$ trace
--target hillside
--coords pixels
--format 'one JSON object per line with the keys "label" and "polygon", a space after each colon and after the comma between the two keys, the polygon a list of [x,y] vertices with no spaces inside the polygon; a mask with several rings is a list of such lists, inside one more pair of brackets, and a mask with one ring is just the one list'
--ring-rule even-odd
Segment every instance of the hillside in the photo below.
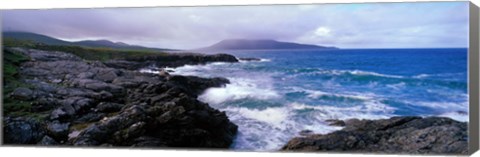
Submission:
{"label": "hillside", "polygon": [[106,48],[126,50],[137,50],[160,51],[174,51],[173,49],[155,48],[146,47],[135,45],[130,45],[125,43],[119,42],[114,42],[107,40],[86,40],[74,42],[66,41],[58,39],[48,36],[40,34],[33,33],[27,32],[3,32],[2,36],[6,39],[24,40],[36,42],[45,44],[49,45],[72,46],[77,46],[97,48]]}

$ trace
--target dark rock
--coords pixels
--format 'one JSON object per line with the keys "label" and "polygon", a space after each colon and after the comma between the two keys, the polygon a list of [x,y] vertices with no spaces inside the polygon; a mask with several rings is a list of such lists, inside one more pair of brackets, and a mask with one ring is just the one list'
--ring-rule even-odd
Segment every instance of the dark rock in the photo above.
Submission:
{"label": "dark rock", "polygon": [[88,89],[76,88],[61,88],[57,90],[55,94],[62,97],[84,97],[91,98],[96,97],[98,93],[96,93],[93,91]]}
{"label": "dark rock", "polygon": [[3,143],[6,144],[35,144],[39,142],[44,135],[45,131],[41,123],[35,120],[26,118],[8,118],[8,117],[4,119],[3,128]]}
{"label": "dark rock", "polygon": [[114,79],[118,77],[120,72],[119,70],[111,69],[101,69],[103,70],[99,70],[99,72],[94,77],[95,79],[100,80],[104,82],[111,83]]}
{"label": "dark rock", "polygon": [[331,126],[345,126],[345,122],[341,120],[331,119],[326,120],[326,122]]}
{"label": "dark rock", "polygon": [[104,62],[104,64],[109,67],[120,69],[135,70],[137,70],[146,66],[146,65],[143,64],[139,62],[130,61],[118,60],[111,60]]}
{"label": "dark rock", "polygon": [[206,79],[207,78],[202,78],[194,76],[187,76],[173,75],[175,76],[171,76],[168,82],[174,84],[181,89],[186,93],[192,96],[200,95],[202,92],[208,88],[215,87],[219,87],[226,86],[224,85],[230,83],[228,79],[218,77]]}
{"label": "dark rock", "polygon": [[467,124],[447,118],[433,117],[424,118],[418,117],[394,117],[389,119],[375,120],[363,120],[353,119],[345,121],[345,128],[325,135],[311,135],[304,137],[296,137],[289,141],[282,149],[290,151],[344,151],[353,152],[376,153],[410,153],[433,154],[466,154],[468,151]]}
{"label": "dark rock", "polygon": [[78,123],[89,123],[98,121],[105,117],[105,114],[101,113],[98,113],[90,112],[84,115],[78,117],[80,118],[75,119],[73,122]]}
{"label": "dark rock", "polygon": [[58,140],[59,141],[65,140],[67,139],[70,123],[61,123],[58,121],[54,121],[49,123],[48,122],[46,129],[47,129],[47,133],[52,137]]}
{"label": "dark rock", "polygon": [[53,110],[50,115],[50,120],[57,120],[64,121],[70,117],[72,116],[66,112],[63,108],[56,108],[58,109]]}
{"label": "dark rock", "polygon": [[134,143],[136,143],[131,146],[136,147],[165,147],[167,146],[166,143],[162,142],[162,140],[158,138],[150,137],[146,136],[142,136],[135,139],[134,138]]}
{"label": "dark rock", "polygon": [[59,105],[58,100],[54,98],[40,98],[38,99],[32,103],[32,107],[31,108],[32,112],[41,112],[51,110],[55,108],[55,107]]}
{"label": "dark rock", "polygon": [[313,133],[313,131],[311,130],[303,130],[299,132],[299,135],[304,136],[312,135]]}
{"label": "dark rock", "polygon": [[52,138],[48,136],[44,136],[41,140],[41,141],[36,144],[38,145],[42,145],[46,146],[53,145],[59,145],[59,143]]}
{"label": "dark rock", "polygon": [[18,87],[20,88],[16,88],[11,94],[11,98],[12,97],[19,100],[30,100],[34,98],[34,94],[33,91],[27,88],[22,87]]}
{"label": "dark rock", "polygon": [[[21,99],[27,99],[33,101],[32,112],[47,112],[53,109],[45,125],[24,120],[16,123],[11,119],[5,123],[5,139],[12,143],[52,145],[53,144],[87,146],[153,146],[186,147],[228,148],[232,143],[238,127],[230,121],[224,112],[212,108],[207,104],[199,101],[195,98],[208,88],[224,86],[229,80],[222,78],[203,78],[192,76],[170,76],[166,70],[163,75],[144,73],[124,69],[136,69],[152,66],[162,69],[166,66],[175,67],[191,64],[203,64],[211,62],[239,62],[234,56],[222,54],[216,55],[190,54],[167,54],[156,56],[143,56],[136,58],[129,58],[125,61],[108,61],[104,63],[96,61],[85,61],[73,55],[60,52],[41,51],[21,49],[19,50],[34,59],[21,64],[19,74],[25,83],[33,85],[29,90],[19,89],[15,96]],[[21,132],[21,137],[17,137],[16,132]]]}
{"label": "dark rock", "polygon": [[93,96],[93,98],[94,98],[101,101],[107,101],[112,99],[113,97],[114,99],[114,95],[111,93],[106,91],[102,91],[98,93],[95,93]]}
{"label": "dark rock", "polygon": [[98,104],[96,108],[98,112],[109,113],[113,112],[117,112],[121,110],[121,108],[125,105],[121,104],[108,102],[102,102]]}
{"label": "dark rock", "polygon": [[92,99],[88,98],[80,97],[71,97],[61,101],[62,106],[64,111],[69,115],[73,116],[73,115],[86,113],[94,107],[94,103]]}
{"label": "dark rock", "polygon": [[261,61],[261,59],[257,58],[251,58],[245,57],[247,58],[239,58],[239,60],[244,61]]}

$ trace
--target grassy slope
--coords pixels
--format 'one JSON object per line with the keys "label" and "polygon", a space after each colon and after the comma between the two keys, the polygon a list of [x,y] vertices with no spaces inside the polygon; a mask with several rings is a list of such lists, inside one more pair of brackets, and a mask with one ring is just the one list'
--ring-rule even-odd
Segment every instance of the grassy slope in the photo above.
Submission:
{"label": "grassy slope", "polygon": [[95,60],[104,61],[114,59],[123,59],[131,57],[148,56],[159,56],[166,55],[167,53],[155,51],[147,50],[122,50],[109,48],[85,47],[76,46],[54,45],[49,45],[33,42],[35,41],[13,39],[11,38],[5,38],[3,42],[4,46],[9,47],[23,47],[43,50],[60,51],[74,54],[86,60]]}
{"label": "grassy slope", "polygon": [[22,101],[11,99],[8,95],[15,89],[19,87],[28,87],[28,85],[20,81],[18,75],[19,65],[23,62],[30,60],[28,57],[20,53],[13,51],[8,50],[4,50],[3,57],[3,110],[5,115],[14,115],[19,116],[24,115],[38,118],[40,115],[31,113],[31,101]]}
{"label": "grassy slope", "polygon": [[[32,105],[32,101],[22,101],[9,98],[8,95],[15,89],[19,87],[26,87],[31,88],[29,85],[22,82],[18,75],[19,66],[22,63],[29,60],[28,56],[22,54],[13,50],[5,50],[4,48],[3,53],[3,101],[3,113],[7,116],[22,116],[31,117],[40,120],[48,116],[48,111],[40,113],[34,113],[31,111]],[[54,51],[61,51],[74,54],[86,60],[95,60],[104,61],[112,59],[124,59],[130,57],[147,56],[151,55],[156,56],[166,55],[167,53],[142,50],[122,50],[107,48],[97,48],[73,46],[47,45],[28,40],[23,40],[7,38],[4,38],[2,45],[5,47],[20,47]]]}

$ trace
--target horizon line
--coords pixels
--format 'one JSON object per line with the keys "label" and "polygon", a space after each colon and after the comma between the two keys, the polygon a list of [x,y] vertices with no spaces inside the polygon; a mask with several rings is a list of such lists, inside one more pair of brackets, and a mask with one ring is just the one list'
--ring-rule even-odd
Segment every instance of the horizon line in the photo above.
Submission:
{"label": "horizon line", "polygon": [[[304,43],[293,42],[289,42],[290,43],[304,44],[328,47],[324,49],[327,50],[336,50],[340,49],[344,50],[353,49],[468,49],[469,47],[470,46],[464,47],[387,47],[383,48],[379,47],[378,48],[372,47],[354,47],[344,48],[336,46],[327,46],[314,44]],[[69,42],[91,41],[99,41],[104,40],[109,41],[115,43],[124,43],[128,45],[135,46],[139,46],[147,48],[166,49],[172,49],[170,48],[165,48],[154,46],[149,46],[133,44],[127,42],[119,41],[115,41],[103,38],[94,39],[76,40],[72,40],[60,38],[35,32],[24,31],[2,30],[2,34],[1,38],[3,39],[3,33],[9,32],[18,33],[29,33],[41,35]],[[219,41],[220,42],[226,40],[242,39],[243,40],[271,40],[279,42],[287,42],[289,41],[286,41],[274,39],[256,39],[236,38],[232,38],[228,39],[224,39]],[[281,49],[240,49],[243,50],[283,50]],[[199,49],[200,48],[195,48],[193,49],[176,49],[179,50],[183,50],[187,51]],[[290,49],[293,50],[303,50],[301,49]],[[335,49],[328,49],[330,48],[337,48]],[[285,50],[287,49],[282,49]]]}

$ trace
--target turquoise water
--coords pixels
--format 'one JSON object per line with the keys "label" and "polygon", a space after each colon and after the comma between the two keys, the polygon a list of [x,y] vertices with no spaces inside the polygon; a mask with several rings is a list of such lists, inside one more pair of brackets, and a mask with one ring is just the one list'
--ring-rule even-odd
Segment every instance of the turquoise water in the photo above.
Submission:
{"label": "turquoise water", "polygon": [[227,52],[238,57],[253,57],[262,58],[262,61],[252,61],[236,63],[215,63],[197,66],[185,66],[173,69],[173,74],[192,75],[207,77],[226,77],[232,82],[225,87],[209,89],[198,98],[208,103],[213,107],[226,112],[230,119],[239,126],[239,133],[232,147],[237,150],[251,150],[266,151],[277,150],[289,140],[303,130],[310,130],[316,133],[327,133],[342,128],[329,126],[324,120],[331,119],[347,119],[351,118],[372,119],[386,118],[399,115],[442,116],[449,117],[462,121],[467,121],[468,117],[467,74],[467,49],[363,49],[359,50],[299,50]]}

